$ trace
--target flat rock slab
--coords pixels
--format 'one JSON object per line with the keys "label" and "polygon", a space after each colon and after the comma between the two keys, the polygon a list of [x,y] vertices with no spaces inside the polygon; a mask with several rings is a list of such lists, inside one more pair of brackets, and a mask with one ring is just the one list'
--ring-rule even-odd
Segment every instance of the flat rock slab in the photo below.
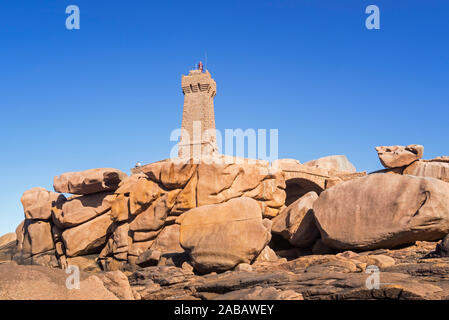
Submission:
{"label": "flat rock slab", "polygon": [[0,299],[5,300],[117,300],[118,298],[104,286],[102,281],[96,276],[83,273],[80,274],[80,284],[79,289],[68,289],[66,283],[68,276],[64,270],[59,269],[55,269],[39,266],[0,265]]}

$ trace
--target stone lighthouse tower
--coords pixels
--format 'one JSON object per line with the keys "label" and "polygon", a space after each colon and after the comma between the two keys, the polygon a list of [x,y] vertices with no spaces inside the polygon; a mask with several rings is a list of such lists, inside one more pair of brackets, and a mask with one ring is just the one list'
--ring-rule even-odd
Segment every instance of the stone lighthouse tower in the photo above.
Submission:
{"label": "stone lighthouse tower", "polygon": [[181,137],[178,146],[178,154],[179,158],[198,158],[204,156],[211,156],[217,153],[217,149],[215,127],[214,104],[214,98],[216,94],[216,84],[207,70],[204,73],[202,63],[200,62],[197,70],[191,70],[187,76],[182,75],[182,88],[184,96],[184,100]]}

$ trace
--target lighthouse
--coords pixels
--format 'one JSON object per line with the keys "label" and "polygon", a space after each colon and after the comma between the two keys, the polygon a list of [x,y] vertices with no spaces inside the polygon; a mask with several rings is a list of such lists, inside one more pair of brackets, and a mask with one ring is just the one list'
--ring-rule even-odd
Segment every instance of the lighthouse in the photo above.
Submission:
{"label": "lighthouse", "polygon": [[178,154],[179,158],[200,158],[204,156],[211,156],[218,153],[216,138],[214,108],[214,98],[216,94],[216,83],[212,77],[208,70],[203,71],[203,65],[200,61],[196,70],[190,70],[189,75],[182,75],[182,91],[184,95],[184,99],[181,136],[178,146]]}

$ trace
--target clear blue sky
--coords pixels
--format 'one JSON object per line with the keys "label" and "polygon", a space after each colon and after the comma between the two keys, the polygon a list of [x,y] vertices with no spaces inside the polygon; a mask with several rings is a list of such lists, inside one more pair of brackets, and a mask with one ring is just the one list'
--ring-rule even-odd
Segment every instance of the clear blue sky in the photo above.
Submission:
{"label": "clear blue sky", "polygon": [[[216,123],[218,129],[232,128],[279,129],[279,157],[298,159],[302,162],[332,154],[345,154],[359,170],[373,171],[381,168],[374,147],[378,145],[424,144],[426,158],[449,154],[448,124],[449,116],[449,5],[447,1],[386,0],[360,1],[311,0],[195,1],[6,0],[0,3],[0,140],[2,180],[0,188],[0,234],[12,231],[23,218],[20,196],[25,190],[39,185],[52,190],[53,175],[98,167],[114,167],[128,172],[137,160],[147,163],[167,158],[174,143],[169,141],[170,132],[181,125],[183,98],[180,86],[181,76],[208,53],[208,68],[217,82],[218,92],[215,101]],[[71,4],[79,5],[81,13],[81,29],[69,31],[65,27],[65,7]],[[379,5],[381,14],[381,30],[367,30],[365,8],[371,4]]]}

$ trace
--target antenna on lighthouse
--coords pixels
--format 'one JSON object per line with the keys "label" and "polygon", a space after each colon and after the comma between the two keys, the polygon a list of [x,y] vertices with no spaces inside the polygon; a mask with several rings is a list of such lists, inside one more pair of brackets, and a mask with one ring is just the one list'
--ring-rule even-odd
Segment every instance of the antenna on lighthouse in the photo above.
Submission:
{"label": "antenna on lighthouse", "polygon": [[208,70],[207,65],[207,50],[205,53],[205,69]]}

